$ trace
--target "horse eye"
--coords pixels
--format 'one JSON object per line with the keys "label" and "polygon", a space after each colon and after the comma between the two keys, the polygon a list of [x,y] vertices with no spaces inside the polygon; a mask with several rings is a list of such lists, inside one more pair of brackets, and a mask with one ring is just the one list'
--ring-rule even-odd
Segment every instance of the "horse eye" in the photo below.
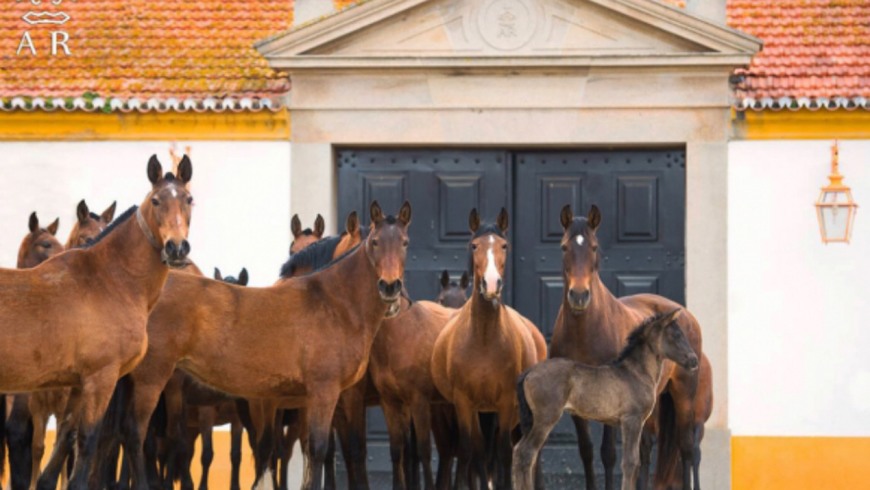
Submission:
{"label": "horse eye", "polygon": [[404,240],[403,243],[403,247],[408,247],[409,243],[409,241],[408,240]]}
{"label": "horse eye", "polygon": [[192,197],[188,197],[187,199],[187,203],[188,205],[192,205],[193,203],[193,199]]}
{"label": "horse eye", "polygon": [[152,198],[151,200],[151,204],[154,206],[159,206],[160,203],[158,199],[156,198]]}
{"label": "horse eye", "polygon": [[561,250],[564,252],[568,250],[567,244],[564,244],[564,242],[561,246]]}
{"label": "horse eye", "polygon": [[42,242],[40,245],[44,248],[52,248],[52,243],[50,242]]}
{"label": "horse eye", "polygon": [[471,246],[472,250],[476,250],[478,249],[478,245],[475,243],[474,242]]}
{"label": "horse eye", "polygon": [[505,250],[509,249],[508,248],[508,244],[506,243],[502,245],[502,249]]}
{"label": "horse eye", "polygon": [[373,239],[372,241],[372,245],[375,247],[379,246],[377,245],[379,244],[377,239]]}

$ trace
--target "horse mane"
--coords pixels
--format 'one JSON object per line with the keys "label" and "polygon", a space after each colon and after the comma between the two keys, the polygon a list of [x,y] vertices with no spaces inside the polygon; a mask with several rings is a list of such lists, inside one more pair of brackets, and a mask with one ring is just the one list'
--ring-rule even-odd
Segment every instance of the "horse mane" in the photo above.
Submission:
{"label": "horse mane", "polygon": [[477,238],[486,235],[490,234],[494,234],[502,238],[506,238],[504,232],[497,225],[493,224],[482,224],[473,234],[472,238]]}
{"label": "horse mane", "polygon": [[313,234],[313,230],[310,228],[305,228],[301,233],[301,235],[306,236],[310,236]]}
{"label": "horse mane", "polygon": [[335,251],[344,236],[346,236],[346,231],[340,235],[332,236],[321,239],[309,245],[300,251],[290,256],[280,269],[280,278],[285,278],[293,277],[296,271],[302,268],[310,267],[313,270],[319,270],[332,262]]}
{"label": "horse mane", "polygon": [[569,229],[570,233],[569,238],[572,238],[578,235],[582,235],[582,234],[587,228],[588,219],[584,216],[575,216],[571,224]]}
{"label": "horse mane", "polygon": [[89,212],[89,216],[90,218],[95,220],[98,221],[101,219],[100,215],[97,214],[93,212]]}
{"label": "horse mane", "polygon": [[618,356],[612,363],[613,364],[619,363],[631,355],[632,352],[644,344],[647,331],[650,326],[656,324],[670,313],[665,312],[661,312],[647,318],[631,332],[627,340],[627,343]]}
{"label": "horse mane", "polygon": [[138,205],[134,205],[127,210],[110,223],[95,239],[81,248],[87,249],[92,247],[98,243],[117,228],[121,224],[130,219],[138,209]]}

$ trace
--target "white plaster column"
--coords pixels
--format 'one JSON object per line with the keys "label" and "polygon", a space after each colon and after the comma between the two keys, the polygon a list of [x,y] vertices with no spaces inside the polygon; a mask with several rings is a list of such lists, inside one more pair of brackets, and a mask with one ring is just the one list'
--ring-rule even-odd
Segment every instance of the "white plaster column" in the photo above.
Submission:
{"label": "white plaster column", "polygon": [[343,218],[339,221],[337,210],[337,194],[338,190],[332,145],[328,143],[307,143],[293,142],[291,146],[291,175],[292,189],[290,203],[291,213],[298,213],[303,223],[313,222],[318,213],[322,215],[326,223],[326,235],[335,234],[343,225]]}

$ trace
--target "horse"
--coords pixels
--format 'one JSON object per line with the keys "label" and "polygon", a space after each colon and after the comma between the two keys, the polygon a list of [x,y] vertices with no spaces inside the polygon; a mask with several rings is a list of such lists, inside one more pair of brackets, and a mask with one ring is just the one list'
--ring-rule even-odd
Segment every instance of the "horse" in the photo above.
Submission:
{"label": "horse", "polygon": [[92,242],[109,224],[113,220],[116,208],[116,201],[100,214],[92,213],[83,198],[78,204],[76,213],[77,218],[66,244],[67,249],[82,247]]}
{"label": "horse", "polygon": [[[144,433],[162,390],[176,365],[201,382],[222,392],[245,398],[290,399],[299,407],[306,407],[310,461],[306,482],[312,488],[320,490],[322,469],[334,410],[341,391],[357,382],[365,373],[372,342],[382,320],[400,298],[411,215],[411,206],[406,202],[396,216],[385,216],[376,201],[370,206],[371,232],[364,242],[324,269],[265,288],[241,287],[187,274],[171,274],[160,300],[166,302],[164,318],[153,314],[149,320],[149,334],[160,328],[174,330],[170,333],[149,335],[147,354],[130,376],[133,423],[123,424],[124,449],[132,456],[134,481],[137,489],[147,488],[144,479],[144,458],[140,435]],[[114,408],[122,409],[126,403],[118,403]],[[265,468],[260,461],[258,475]],[[317,353],[332,352],[328,356]]]}
{"label": "horse", "polygon": [[441,289],[435,301],[443,306],[454,308],[459,308],[463,306],[467,299],[467,291],[469,283],[468,272],[464,271],[459,281],[451,281],[448,270],[443,270],[440,280]]}
{"label": "horse", "polygon": [[303,230],[298,214],[294,214],[291,220],[291,232],[293,236],[289,251],[291,255],[303,249],[322,238],[325,230],[325,223],[323,218],[319,213],[316,217],[313,231],[310,227]]}
{"label": "horse", "polygon": [[[561,210],[560,219],[564,232],[562,240],[564,293],[562,303],[556,321],[550,347],[552,358],[565,358],[590,365],[606,364],[617,357],[634,326],[650,315],[682,307],[669,299],[651,294],[640,294],[616,299],[601,281],[599,273],[600,257],[597,234],[602,220],[601,212],[594,204],[586,217],[575,217],[569,205]],[[666,468],[682,454],[684,489],[690,489],[691,467],[695,445],[694,436],[694,403],[698,379],[698,370],[691,371],[666,360],[658,389],[659,394],[666,389],[674,402],[663,408],[659,418],[667,420],[662,429],[675,427],[675,430],[661,430],[658,435],[659,447],[658,468]],[[579,449],[585,472],[587,490],[595,490],[595,481],[592,460],[593,449],[586,422],[582,417],[572,416],[577,433]],[[605,471],[605,485],[607,490],[613,489],[613,468],[616,458],[614,428],[605,424],[601,450]],[[692,314],[687,310],[678,318],[677,322],[697,356],[703,352],[700,326]],[[641,460],[648,461],[648,444],[643,445]],[[647,475],[640,475],[641,488],[645,488]],[[673,445],[669,441],[676,434],[678,443]],[[656,482],[660,481],[660,470],[656,470]]]}
{"label": "horse", "polygon": [[455,406],[459,429],[461,450],[457,475],[457,484],[467,483],[470,488],[477,488],[474,473],[479,477],[481,488],[487,488],[488,484],[485,467],[484,440],[478,416],[480,412],[496,412],[498,421],[496,488],[510,488],[511,432],[518,422],[515,382],[519,374],[546,357],[546,345],[543,337],[533,323],[505,304],[501,298],[504,270],[508,252],[508,213],[503,207],[495,224],[481,224],[477,209],[470,211],[469,222],[472,238],[470,245],[473,270],[473,286],[471,298],[446,325],[436,340],[431,359],[432,378],[440,393]]}
{"label": "horse", "polygon": [[[47,421],[47,415],[44,421],[38,416],[49,411],[40,409],[46,404],[40,402],[52,402],[45,395],[57,393],[55,391],[14,395],[9,398],[9,407],[5,401],[0,408],[7,412],[3,436],[6,440],[1,443],[9,445],[10,472],[11,476],[10,487],[14,490],[32,488],[36,482],[44,449],[44,437]],[[39,225],[38,217],[35,211],[29,217],[28,226],[29,230],[20,244],[18,253],[17,268],[21,269],[35,267],[49,258],[64,251],[63,247],[56,238],[59,225],[59,217],[45,228]],[[0,463],[0,475],[5,462],[5,458]],[[61,400],[62,405],[61,412],[65,404],[65,400]],[[37,415],[34,419],[34,410]]]}
{"label": "horse", "polygon": [[565,410],[586,420],[594,420],[621,427],[623,440],[622,490],[635,490],[640,462],[639,449],[643,425],[652,412],[657,398],[657,388],[665,358],[669,359],[689,371],[697,371],[699,361],[682,331],[674,322],[682,310],[678,308],[668,313],[655,315],[647,319],[629,335],[626,345],[615,361],[605,365],[591,366],[562,358],[553,358],[538,364],[520,375],[517,384],[517,391],[523,436],[514,450],[513,476],[514,488],[518,490],[533,490],[533,467],[547,438]]}
{"label": "horse", "polygon": [[[118,378],[133,370],[144,355],[147,346],[145,328],[149,311],[159,296],[169,268],[184,264],[190,248],[187,238],[192,199],[186,187],[192,175],[192,167],[187,159],[179,168],[179,175],[164,174],[155,155],[148,162],[147,173],[152,186],[141,206],[134,206],[105,230],[89,248],[71,250],[53,257],[31,269],[14,270],[0,269],[0,339],[0,391],[16,393],[68,387],[73,389],[58,435],[63,441],[75,431],[78,449],[69,488],[76,490],[97,486],[90,472],[95,451],[97,425],[103,417]],[[57,484],[41,477],[36,487],[47,490]]]}

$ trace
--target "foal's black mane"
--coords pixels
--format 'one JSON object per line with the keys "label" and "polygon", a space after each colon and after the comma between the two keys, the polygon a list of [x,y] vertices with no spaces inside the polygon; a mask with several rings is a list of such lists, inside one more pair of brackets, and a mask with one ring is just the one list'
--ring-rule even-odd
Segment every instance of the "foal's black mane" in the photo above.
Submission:
{"label": "foal's black mane", "polygon": [[93,212],[89,212],[89,217],[97,221],[100,221],[101,217],[97,214]]}
{"label": "foal's black mane", "polygon": [[637,327],[632,331],[627,340],[627,343],[618,356],[612,363],[613,364],[619,363],[629,356],[635,350],[644,344],[646,331],[651,325],[655,324],[670,313],[665,312],[661,312],[647,318]]}
{"label": "foal's black mane", "polygon": [[318,270],[323,267],[332,262],[335,251],[341,240],[347,234],[344,232],[340,235],[332,236],[321,239],[313,243],[296,253],[292,254],[282,266],[280,272],[280,277],[285,278],[292,277],[298,269],[309,267],[313,270]]}
{"label": "foal's black mane", "polygon": [[121,224],[131,218],[138,208],[137,204],[132,206],[113,221],[94,239],[80,248],[88,249],[92,247],[99,242],[117,228]]}

